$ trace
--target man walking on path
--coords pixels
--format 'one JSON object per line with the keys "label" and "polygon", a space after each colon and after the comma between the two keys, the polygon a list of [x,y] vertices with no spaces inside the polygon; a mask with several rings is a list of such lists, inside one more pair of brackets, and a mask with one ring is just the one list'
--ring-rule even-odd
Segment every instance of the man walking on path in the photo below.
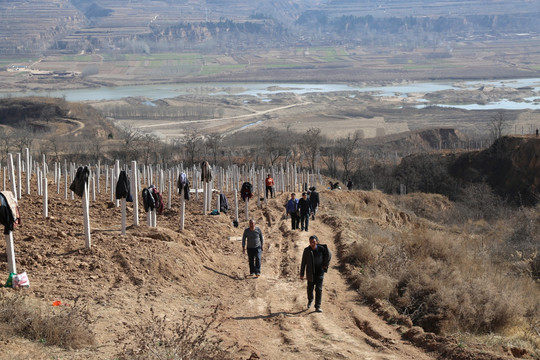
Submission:
{"label": "man walking on path", "polygon": [[348,191],[352,190],[353,184],[352,180],[349,178],[346,185],[348,190],[350,190]]}
{"label": "man walking on path", "polygon": [[288,200],[286,206],[286,213],[291,215],[291,220],[292,230],[298,229],[299,228],[299,224],[298,203],[298,199],[296,199],[296,197],[295,193],[291,193],[291,199]]}
{"label": "man walking on path", "polygon": [[313,220],[315,220],[315,215],[318,207],[320,203],[319,198],[319,194],[320,193],[316,192],[316,187],[311,187],[310,189],[311,193],[309,198],[311,206],[312,221]]}
{"label": "man walking on path", "polygon": [[274,181],[272,177],[268,173],[266,180],[265,179],[266,191],[266,196],[267,200],[269,198],[268,193],[269,191],[272,198],[274,197]]}
{"label": "man walking on path", "polygon": [[310,200],[307,197],[307,195],[304,191],[302,194],[302,198],[299,200],[298,205],[300,216],[301,231],[304,231],[302,230],[308,231],[309,221],[309,219],[311,208]]}
{"label": "man walking on path", "polygon": [[262,232],[259,227],[254,226],[256,223],[254,219],[249,219],[249,227],[245,229],[242,238],[242,243],[243,253],[247,252],[246,251],[246,241],[247,243],[247,248],[249,267],[250,271],[250,275],[258,277],[260,276],[261,259],[263,248],[263,236]]}
{"label": "man walking on path", "polygon": [[309,237],[309,246],[304,249],[302,257],[300,272],[300,279],[304,281],[304,275],[308,282],[307,287],[307,293],[308,301],[307,308],[311,307],[313,300],[313,291],[315,288],[315,308],[316,312],[322,312],[321,305],[324,274],[328,269],[332,254],[326,245],[319,244],[316,234]]}

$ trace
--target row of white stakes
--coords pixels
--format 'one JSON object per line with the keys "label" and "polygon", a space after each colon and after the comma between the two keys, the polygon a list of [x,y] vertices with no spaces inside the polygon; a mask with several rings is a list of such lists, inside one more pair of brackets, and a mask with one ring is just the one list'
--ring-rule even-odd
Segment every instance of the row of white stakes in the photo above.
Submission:
{"label": "row of white stakes", "polygon": [[[48,204],[47,165],[45,161],[45,155],[43,155],[43,171],[36,165],[38,194],[43,195],[43,217],[48,218]],[[83,223],[86,249],[91,247],[91,237],[89,213],[89,184],[85,183],[82,200],[83,214]],[[8,171],[13,192],[18,199],[22,195],[21,166],[20,152],[17,156],[18,167],[18,177],[15,178],[12,154],[8,154]],[[132,160],[131,185],[134,196],[134,225],[138,227],[138,204],[137,197],[140,178],[136,162]],[[252,167],[251,176],[252,182],[256,183],[257,203],[260,206],[260,195],[264,188],[265,171],[255,172]],[[6,237],[9,271],[15,273],[16,269],[13,245],[13,235],[11,231]],[[111,186],[111,201],[115,200],[114,195],[113,185],[120,172],[119,160],[116,160],[114,170],[110,170],[111,176],[109,182],[109,171],[106,171],[106,187]],[[203,214],[206,215],[211,201],[211,183],[203,182]],[[293,183],[296,189],[297,179],[296,165],[287,168],[287,183]],[[126,198],[121,200],[122,208],[122,235],[126,235]],[[185,199],[181,192],[181,209],[180,230],[184,230],[185,218]],[[156,213],[154,209],[147,214],[148,226],[156,227]],[[60,169],[55,162],[55,181],[57,185],[57,193],[60,191]],[[31,167],[27,166],[26,187],[27,194],[30,194]],[[237,222],[239,217],[238,196],[238,191],[234,188],[235,200],[235,218]],[[172,173],[169,173],[168,209],[171,205],[172,183]],[[67,161],[64,165],[65,189],[65,197],[67,200],[67,188],[68,180]],[[281,181],[276,181],[281,187],[281,191],[285,191],[284,173],[283,169],[280,173]],[[92,182],[92,197],[95,202],[95,173],[89,178]],[[249,220],[249,199],[245,200],[245,210],[246,220]],[[28,149],[25,148],[26,164],[32,163]],[[195,168],[193,172],[194,183],[198,184],[198,172]],[[237,185],[239,182],[239,172],[235,171],[233,176]],[[149,173],[148,178],[152,180],[152,168],[148,167]],[[217,198],[217,210],[220,211],[219,192]],[[100,191],[99,174],[97,180],[98,193]],[[74,167],[72,167],[71,176],[73,181]],[[196,191],[196,198],[198,198],[198,185]],[[302,172],[302,184],[305,176]],[[4,173],[4,189],[5,187],[5,171]],[[274,170],[272,170],[273,177],[275,178]],[[70,196],[73,200],[73,191]],[[120,201],[116,200],[117,207]],[[144,170],[145,180],[147,174]],[[161,180],[163,177],[163,172],[161,172]],[[311,178],[308,173],[307,179]],[[223,176],[221,184],[223,187]],[[100,166],[98,161],[98,170]],[[293,176],[291,181],[291,172]]]}

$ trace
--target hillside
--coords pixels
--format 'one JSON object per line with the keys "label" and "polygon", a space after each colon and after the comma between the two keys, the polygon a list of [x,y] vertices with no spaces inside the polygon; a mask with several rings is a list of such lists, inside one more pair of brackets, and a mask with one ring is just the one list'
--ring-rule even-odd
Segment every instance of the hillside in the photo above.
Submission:
{"label": "hillside", "polygon": [[501,137],[487,150],[480,152],[461,155],[451,167],[451,174],[464,181],[477,183],[485,181],[500,195],[510,199],[519,204],[529,205],[538,203],[540,199],[540,139],[536,138],[510,137]]}
{"label": "hillside", "polygon": [[[152,1],[68,0],[29,0],[17,2],[0,1],[0,39],[0,56],[39,56],[43,54],[66,53],[77,54],[82,52],[115,53],[121,48],[122,53],[175,51],[207,43],[211,49],[223,51],[267,48],[272,43],[272,47],[291,46],[319,46],[333,43],[395,45],[396,33],[411,47],[423,42],[433,44],[424,34],[444,34],[445,40],[486,39],[493,36],[517,38],[532,35],[537,31],[538,0],[488,3],[479,0],[445,1],[422,1],[410,2],[394,1],[378,4],[353,1],[337,1],[277,0],[270,2],[259,0],[247,2],[237,1],[178,1],[156,0]],[[447,52],[442,56],[452,56]]]}
{"label": "hillside", "polygon": [[[49,190],[49,218],[42,218],[42,199],[34,193],[23,196],[19,203],[23,225],[14,232],[18,271],[27,271],[31,282],[30,290],[0,289],[0,304],[21,304],[22,298],[26,298],[25,311],[39,305],[42,318],[52,315],[70,323],[69,333],[25,339],[20,334],[32,335],[28,330],[18,334],[3,322],[0,338],[4,348],[1,359],[46,358],[90,359],[136,358],[135,354],[150,350],[161,351],[175,345],[171,340],[171,328],[185,326],[186,312],[195,325],[215,319],[207,332],[197,329],[197,334],[223,340],[222,346],[229,346],[229,357],[236,359],[299,359],[314,358],[431,359],[440,357],[459,359],[507,359],[513,351],[524,351],[521,346],[486,346],[474,338],[465,340],[425,333],[383,302],[374,307],[366,305],[369,293],[356,290],[347,279],[357,271],[347,255],[356,242],[372,238],[387,243],[419,228],[433,229],[439,232],[452,231],[411,212],[409,203],[432,214],[453,207],[450,203],[436,195],[412,196],[397,198],[374,192],[345,192],[320,189],[322,206],[309,232],[290,231],[290,219],[283,218],[283,204],[289,195],[285,192],[258,208],[253,200],[249,211],[265,235],[261,278],[251,278],[247,273],[247,261],[238,239],[246,225],[244,207],[240,205],[240,228],[233,227],[234,211],[216,216],[202,215],[201,199],[187,202],[185,230],[179,231],[179,199],[177,194],[173,195],[172,207],[157,218],[157,228],[147,227],[144,211],[139,214],[140,226],[128,226],[126,237],[121,235],[120,209],[110,202],[110,193],[105,193],[102,179],[102,192],[90,205],[92,249],[84,249],[81,200],[65,200],[50,179]],[[307,245],[309,234],[315,234],[334,251],[334,260],[325,280],[322,315],[306,309],[305,283],[298,279],[301,250]],[[59,338],[67,339],[66,348],[46,344]],[[7,273],[6,257],[1,254],[0,269],[3,274]],[[128,205],[128,224],[132,224],[132,206]],[[228,202],[233,203],[234,195],[227,191]],[[60,301],[62,306],[52,307],[53,301]],[[0,253],[5,255],[5,246],[2,241]],[[349,240],[347,231],[357,232]],[[96,335],[85,333],[78,325]],[[78,333],[78,342],[70,341]],[[413,343],[427,350],[414,347]]]}
{"label": "hillside", "polygon": [[489,148],[483,150],[421,153],[418,149],[422,149],[423,141],[418,141],[414,147],[410,145],[409,149],[414,149],[414,153],[403,158],[394,171],[393,176],[406,186],[409,192],[427,192],[443,194],[453,199],[459,198],[464,191],[471,187],[487,184],[492,191],[499,196],[499,199],[515,206],[535,206],[540,199],[539,189],[540,183],[540,139],[532,136],[504,136],[495,141]]}
{"label": "hillside", "polygon": [[69,102],[59,98],[35,97],[25,98],[6,98],[0,99],[0,138],[3,143],[4,152],[21,152],[27,147],[42,150],[57,159],[67,154],[71,159],[82,162],[97,156],[95,151],[116,147],[118,143],[119,130],[92,107],[81,103]]}

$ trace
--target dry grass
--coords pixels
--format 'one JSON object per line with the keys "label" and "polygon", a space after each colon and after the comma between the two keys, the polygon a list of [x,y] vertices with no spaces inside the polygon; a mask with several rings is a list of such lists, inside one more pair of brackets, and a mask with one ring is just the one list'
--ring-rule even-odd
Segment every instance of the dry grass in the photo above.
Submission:
{"label": "dry grass", "polygon": [[[394,204],[377,199],[377,194],[355,198],[334,205],[334,213],[339,215],[340,207],[346,215],[331,217],[341,230],[336,237],[341,259],[349,273],[351,281],[367,301],[373,302],[379,299],[388,301],[402,314],[409,316],[413,322],[428,331],[444,334],[466,333],[471,334],[500,334],[505,345],[518,346],[538,354],[540,347],[540,289],[535,282],[540,233],[540,220],[536,209],[511,210],[494,201],[490,193],[481,199],[478,192],[474,191],[476,198],[472,203],[472,208],[466,209],[467,201],[452,205],[436,196],[413,194],[410,199],[396,196]],[[383,221],[357,218],[375,204]],[[411,214],[409,223],[396,223],[400,213]],[[453,217],[452,225],[443,224],[448,217]],[[483,209],[483,205],[495,207],[491,209]]]}
{"label": "dry grass", "polygon": [[218,306],[211,315],[199,323],[195,322],[191,316],[185,310],[179,323],[170,323],[166,316],[157,316],[151,308],[152,320],[143,326],[137,326],[136,332],[138,339],[135,343],[126,345],[120,358],[125,359],[143,359],[192,360],[221,359],[225,360],[234,358],[230,355],[233,351],[233,347],[226,348],[221,341],[211,336],[210,332],[215,331],[219,326],[217,322]]}
{"label": "dry grass", "polygon": [[4,291],[0,293],[0,322],[5,323],[13,334],[24,337],[30,340],[38,341],[44,344],[59,346],[68,349],[77,349],[96,344],[94,334],[90,328],[91,323],[88,310],[84,306],[77,304],[69,307],[65,306],[53,308],[54,307],[45,307],[42,303],[35,299],[21,294]]}

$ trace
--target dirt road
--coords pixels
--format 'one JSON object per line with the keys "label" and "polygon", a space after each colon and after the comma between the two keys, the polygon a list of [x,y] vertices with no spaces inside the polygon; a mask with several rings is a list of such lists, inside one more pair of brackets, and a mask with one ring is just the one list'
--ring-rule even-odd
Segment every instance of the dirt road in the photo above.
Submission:
{"label": "dirt road", "polygon": [[164,122],[155,124],[143,125],[138,126],[138,128],[152,128],[183,124],[193,124],[209,122],[214,122],[234,120],[247,119],[263,115],[282,110],[288,109],[294,107],[308,105],[312,103],[310,102],[301,101],[303,102],[294,104],[278,107],[266,110],[260,110],[254,111],[250,114],[240,115],[236,116],[219,118],[194,120],[180,121],[170,122]]}
{"label": "dirt road", "polygon": [[[283,207],[279,201],[272,199],[263,211],[264,222],[258,224],[264,232],[265,238],[261,278],[248,277],[247,255],[240,257],[241,265],[215,264],[217,268],[211,270],[219,274],[222,285],[220,295],[226,311],[225,320],[222,325],[228,335],[243,345],[244,359],[254,353],[262,359],[429,359],[433,358],[402,340],[396,328],[385,323],[366,306],[361,304],[359,295],[349,287],[338,269],[339,262],[333,241],[334,230],[318,220],[311,221],[309,232],[297,230],[290,231],[290,218],[282,219]],[[322,308],[324,313],[316,313],[313,308],[307,310],[306,282],[300,280],[298,275],[302,251],[308,244],[310,234],[316,234],[322,242],[327,244],[334,254],[331,268],[325,277]],[[241,249],[240,240],[231,240],[238,242],[237,247]]]}

